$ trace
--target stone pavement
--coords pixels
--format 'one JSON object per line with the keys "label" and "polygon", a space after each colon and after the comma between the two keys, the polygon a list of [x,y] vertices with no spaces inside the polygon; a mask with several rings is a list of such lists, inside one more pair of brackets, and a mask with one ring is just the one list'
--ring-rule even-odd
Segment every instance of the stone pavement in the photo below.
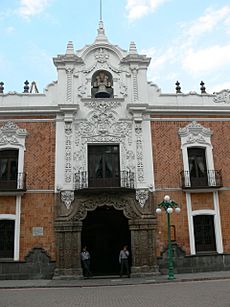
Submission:
{"label": "stone pavement", "polygon": [[175,280],[168,280],[167,275],[162,275],[143,277],[120,278],[115,276],[99,277],[95,277],[88,279],[73,279],[73,278],[45,280],[46,279],[32,280],[0,280],[0,289],[23,288],[41,288],[76,287],[88,287],[111,286],[125,285],[146,284],[173,283],[178,282],[199,281],[225,279],[230,279],[230,271],[220,271],[216,272],[207,272],[195,273],[179,274],[175,274]]}

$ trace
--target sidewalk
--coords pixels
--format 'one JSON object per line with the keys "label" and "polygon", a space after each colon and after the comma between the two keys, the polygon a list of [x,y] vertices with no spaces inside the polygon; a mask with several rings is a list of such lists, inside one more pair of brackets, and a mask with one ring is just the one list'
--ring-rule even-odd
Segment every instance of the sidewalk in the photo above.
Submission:
{"label": "sidewalk", "polygon": [[0,280],[0,289],[25,288],[46,288],[69,287],[88,287],[111,286],[127,285],[150,284],[168,283],[167,282],[173,283],[177,282],[200,281],[211,280],[226,279],[230,279],[230,271],[219,271],[217,272],[188,273],[186,274],[175,274],[175,279],[170,281],[167,279],[167,275],[162,275],[149,277],[119,278],[115,276],[101,278],[95,277],[88,279],[74,279],[52,280]]}

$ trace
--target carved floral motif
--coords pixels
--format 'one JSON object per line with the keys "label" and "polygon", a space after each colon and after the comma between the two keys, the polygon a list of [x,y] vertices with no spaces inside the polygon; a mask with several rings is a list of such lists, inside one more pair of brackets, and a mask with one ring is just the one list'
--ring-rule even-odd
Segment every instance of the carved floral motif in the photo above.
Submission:
{"label": "carved floral motif", "polygon": [[77,211],[74,215],[74,220],[84,220],[87,214],[87,211],[94,211],[97,207],[108,206],[112,206],[117,210],[123,210],[125,216],[130,219],[138,218],[140,216],[139,212],[135,210],[135,206],[130,203],[131,201],[130,199],[126,199],[121,197],[113,197],[109,195],[98,195],[97,198],[94,197],[90,199],[82,201],[78,207]]}
{"label": "carved floral motif", "polygon": [[97,62],[102,63],[108,62],[107,61],[109,58],[109,53],[107,52],[108,51],[102,48],[100,48],[96,50],[95,55],[95,60],[96,58]]}
{"label": "carved floral motif", "polygon": [[221,92],[215,93],[216,95],[217,96],[213,98],[213,101],[216,103],[224,103],[229,104],[230,102],[230,90],[222,90]]}
{"label": "carved floral motif", "polygon": [[125,159],[127,150],[129,152],[129,156],[136,157],[132,151],[129,147],[132,143],[132,122],[128,120],[119,121],[117,112],[114,110],[120,106],[120,102],[114,101],[104,101],[100,102],[93,100],[89,102],[85,102],[85,106],[91,110],[88,115],[88,119],[80,121],[75,124],[75,145],[78,150],[74,152],[75,170],[85,170],[86,164],[86,159],[87,143],[109,143],[122,144],[121,149],[122,155],[121,164],[123,170],[128,169],[134,168],[133,161]]}
{"label": "carved floral motif", "polygon": [[27,133],[26,129],[22,129],[17,126],[14,122],[10,121],[7,121],[0,129],[0,145],[8,145],[6,144],[17,145],[22,146],[20,139],[25,139]]}
{"label": "carved floral motif", "polygon": [[139,189],[137,190],[136,191],[136,199],[139,203],[141,207],[142,208],[143,208],[145,204],[149,197],[149,190],[147,189]]}
{"label": "carved floral motif", "polygon": [[65,191],[61,192],[61,199],[62,201],[65,205],[67,209],[69,209],[71,205],[71,204],[74,200],[74,192],[72,191]]}
{"label": "carved floral motif", "polygon": [[72,179],[72,123],[66,122],[65,125],[65,183],[71,183]]}
{"label": "carved floral motif", "polygon": [[188,143],[186,144],[191,144],[195,143],[206,144],[204,143],[210,144],[210,138],[212,134],[212,132],[210,128],[206,128],[204,127],[200,124],[194,121],[193,122],[189,124],[185,127],[184,128],[180,128],[178,133],[183,140],[183,144]]}
{"label": "carved floral motif", "polygon": [[136,149],[137,167],[137,179],[139,182],[143,182],[144,180],[144,174],[143,157],[143,153],[142,136],[142,123],[136,123],[135,125],[136,143]]}

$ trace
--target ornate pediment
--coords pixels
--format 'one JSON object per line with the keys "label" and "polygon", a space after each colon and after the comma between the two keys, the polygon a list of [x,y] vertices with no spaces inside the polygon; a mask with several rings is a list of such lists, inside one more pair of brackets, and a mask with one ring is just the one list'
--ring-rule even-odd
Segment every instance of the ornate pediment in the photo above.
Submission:
{"label": "ornate pediment", "polygon": [[230,102],[230,90],[223,90],[221,91],[213,94],[217,95],[213,98],[213,101],[216,103],[222,103],[229,104]]}
{"label": "ornate pediment", "polygon": [[196,143],[203,144],[210,144],[210,138],[212,134],[212,133],[211,129],[203,127],[203,126],[195,121],[192,122],[185,127],[184,128],[180,128],[178,134],[180,135],[182,144],[192,144]]}
{"label": "ornate pediment", "polygon": [[19,128],[14,122],[10,121],[7,121],[0,129],[0,145],[6,145],[10,144],[11,145],[15,145],[24,146],[24,142],[26,135],[27,137],[27,133],[26,129]]}

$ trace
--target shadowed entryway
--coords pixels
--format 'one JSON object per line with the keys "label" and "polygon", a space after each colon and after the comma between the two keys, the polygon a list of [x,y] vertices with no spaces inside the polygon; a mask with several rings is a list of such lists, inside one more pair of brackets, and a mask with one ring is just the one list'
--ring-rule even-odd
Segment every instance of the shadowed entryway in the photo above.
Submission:
{"label": "shadowed entryway", "polygon": [[118,260],[119,256],[119,252],[123,245],[126,243],[131,251],[130,240],[130,233],[128,225],[128,219],[123,215],[123,211],[116,210],[112,207],[106,206],[102,206],[104,207],[99,207],[95,210],[87,213],[87,217],[83,221],[82,235],[81,242],[82,246],[86,245],[91,255],[91,269],[93,274],[97,276],[100,275],[119,275],[119,264]]}

